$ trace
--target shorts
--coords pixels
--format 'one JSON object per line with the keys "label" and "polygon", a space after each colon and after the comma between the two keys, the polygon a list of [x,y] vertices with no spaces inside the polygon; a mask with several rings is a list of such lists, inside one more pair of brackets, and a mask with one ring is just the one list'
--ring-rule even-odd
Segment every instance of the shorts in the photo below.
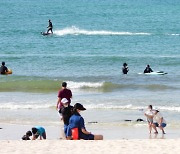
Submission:
{"label": "shorts", "polygon": [[80,139],[89,140],[94,140],[94,135],[92,134],[81,134],[80,137]]}
{"label": "shorts", "polygon": [[147,118],[148,123],[153,123],[153,119],[151,118]]}
{"label": "shorts", "polygon": [[[163,127],[166,127],[166,123],[162,123],[161,126],[161,127],[165,128]],[[156,121],[156,123],[152,123],[157,127],[159,127],[159,125]]]}

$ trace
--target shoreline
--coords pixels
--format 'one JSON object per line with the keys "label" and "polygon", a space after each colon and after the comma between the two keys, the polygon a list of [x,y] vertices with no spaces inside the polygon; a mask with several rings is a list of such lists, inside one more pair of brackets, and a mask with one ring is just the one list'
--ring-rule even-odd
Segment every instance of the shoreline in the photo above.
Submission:
{"label": "shoreline", "polygon": [[[180,130],[177,128],[166,128],[165,131],[168,134],[163,135],[159,129],[159,134],[155,134],[153,133],[149,134],[148,130],[148,126],[139,127],[137,126],[126,126],[116,127],[108,126],[108,127],[92,125],[87,125],[86,128],[94,134],[100,134],[104,136],[104,140],[109,140],[134,139],[176,139],[180,138]],[[27,125],[0,123],[0,133],[0,141],[5,140],[21,140],[21,137],[29,130],[36,125]],[[58,126],[51,126],[49,125],[43,126],[46,130],[48,140],[54,140],[58,139],[63,138],[62,131],[63,124],[61,123],[60,122]]]}
{"label": "shoreline", "polygon": [[157,140],[139,139],[132,139],[130,140],[124,139],[120,140],[113,140],[95,141],[75,140],[77,141],[67,140],[50,140],[42,141],[38,140],[34,141],[19,141],[15,140],[15,141],[10,140],[6,141],[0,141],[1,148],[0,151],[1,154],[12,154],[10,153],[17,154],[21,153],[32,154],[51,154],[49,153],[58,154],[58,153],[75,154],[83,153],[90,154],[92,153],[97,154],[102,154],[100,153],[107,154],[112,153],[117,154],[121,153],[122,154],[137,154],[141,153],[152,154],[160,154],[158,153],[168,154],[179,153],[180,147],[179,148],[180,140],[180,139],[171,139],[161,140],[155,139]]}

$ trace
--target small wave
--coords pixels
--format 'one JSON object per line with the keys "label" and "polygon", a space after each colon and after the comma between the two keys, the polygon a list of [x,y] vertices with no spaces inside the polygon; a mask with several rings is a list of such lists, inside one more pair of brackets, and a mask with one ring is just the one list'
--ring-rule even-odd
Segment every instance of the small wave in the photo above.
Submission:
{"label": "small wave", "polygon": [[[13,102],[8,102],[10,103],[1,103],[0,105],[0,109],[16,110],[23,109],[31,110],[36,109],[55,109],[55,105],[52,105],[52,103],[41,103],[33,102],[35,103],[30,102],[26,102],[26,104],[21,104],[23,103],[18,104]],[[94,103],[96,104],[91,104],[87,103],[89,104],[84,104],[84,106],[88,109],[92,109],[109,110],[125,110],[130,111],[132,110],[141,112],[145,112],[147,108],[147,106],[137,106],[130,104],[124,105],[106,104],[100,103],[102,104]],[[179,112],[180,112],[180,106],[154,106],[154,108],[162,111]]]}
{"label": "small wave", "polygon": [[1,103],[0,105],[0,109],[8,109],[12,110],[25,109],[30,109],[28,110],[33,109],[43,109],[54,108],[56,107],[51,105],[53,104],[43,104],[45,103],[37,104],[16,104],[12,102],[10,103]]}
{"label": "small wave", "polygon": [[167,34],[169,35],[176,36],[180,36],[180,34]]}
{"label": "small wave", "polygon": [[[0,92],[11,92],[15,91],[28,92],[45,92],[43,93],[52,92],[57,92],[61,86],[62,81],[55,79],[53,80],[52,78],[51,80],[43,79],[37,80],[33,79],[31,80],[17,80],[5,82],[4,81],[0,82]],[[156,84],[148,84],[150,85],[142,84],[124,84],[120,83],[104,82],[103,81],[99,82],[80,82],[70,81],[66,81],[68,84],[68,88],[72,89],[93,90],[97,90],[103,92],[108,92],[120,89],[144,89],[152,91],[157,90],[169,90],[167,89],[177,90],[177,88],[172,86]]]}
{"label": "small wave", "polygon": [[72,26],[73,27],[68,27],[61,30],[56,30],[55,29],[54,34],[61,36],[68,35],[151,35],[150,33],[140,32],[118,32],[112,31],[98,30],[100,31],[94,30],[90,31],[90,30],[79,29],[78,27]]}

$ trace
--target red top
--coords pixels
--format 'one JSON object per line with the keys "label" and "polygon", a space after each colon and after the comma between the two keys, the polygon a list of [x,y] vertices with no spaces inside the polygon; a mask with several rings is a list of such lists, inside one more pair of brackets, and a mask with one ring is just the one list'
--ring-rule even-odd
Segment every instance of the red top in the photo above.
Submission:
{"label": "red top", "polygon": [[[65,88],[65,89],[60,90],[58,93],[58,97],[62,99],[65,98],[67,99],[69,104],[71,103],[71,100],[72,94],[71,90]],[[62,105],[62,103],[60,103],[60,108]]]}

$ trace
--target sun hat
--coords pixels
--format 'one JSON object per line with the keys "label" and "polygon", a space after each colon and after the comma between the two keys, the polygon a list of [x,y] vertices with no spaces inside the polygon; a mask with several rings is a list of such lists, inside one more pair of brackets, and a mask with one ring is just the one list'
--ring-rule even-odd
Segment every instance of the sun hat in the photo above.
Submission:
{"label": "sun hat", "polygon": [[63,103],[64,104],[70,102],[65,98],[64,97],[61,101],[61,103]]}
{"label": "sun hat", "polygon": [[78,109],[84,111],[82,110],[86,110],[87,109],[83,107],[85,106],[81,105],[83,104],[77,103],[74,105],[74,109]]}

